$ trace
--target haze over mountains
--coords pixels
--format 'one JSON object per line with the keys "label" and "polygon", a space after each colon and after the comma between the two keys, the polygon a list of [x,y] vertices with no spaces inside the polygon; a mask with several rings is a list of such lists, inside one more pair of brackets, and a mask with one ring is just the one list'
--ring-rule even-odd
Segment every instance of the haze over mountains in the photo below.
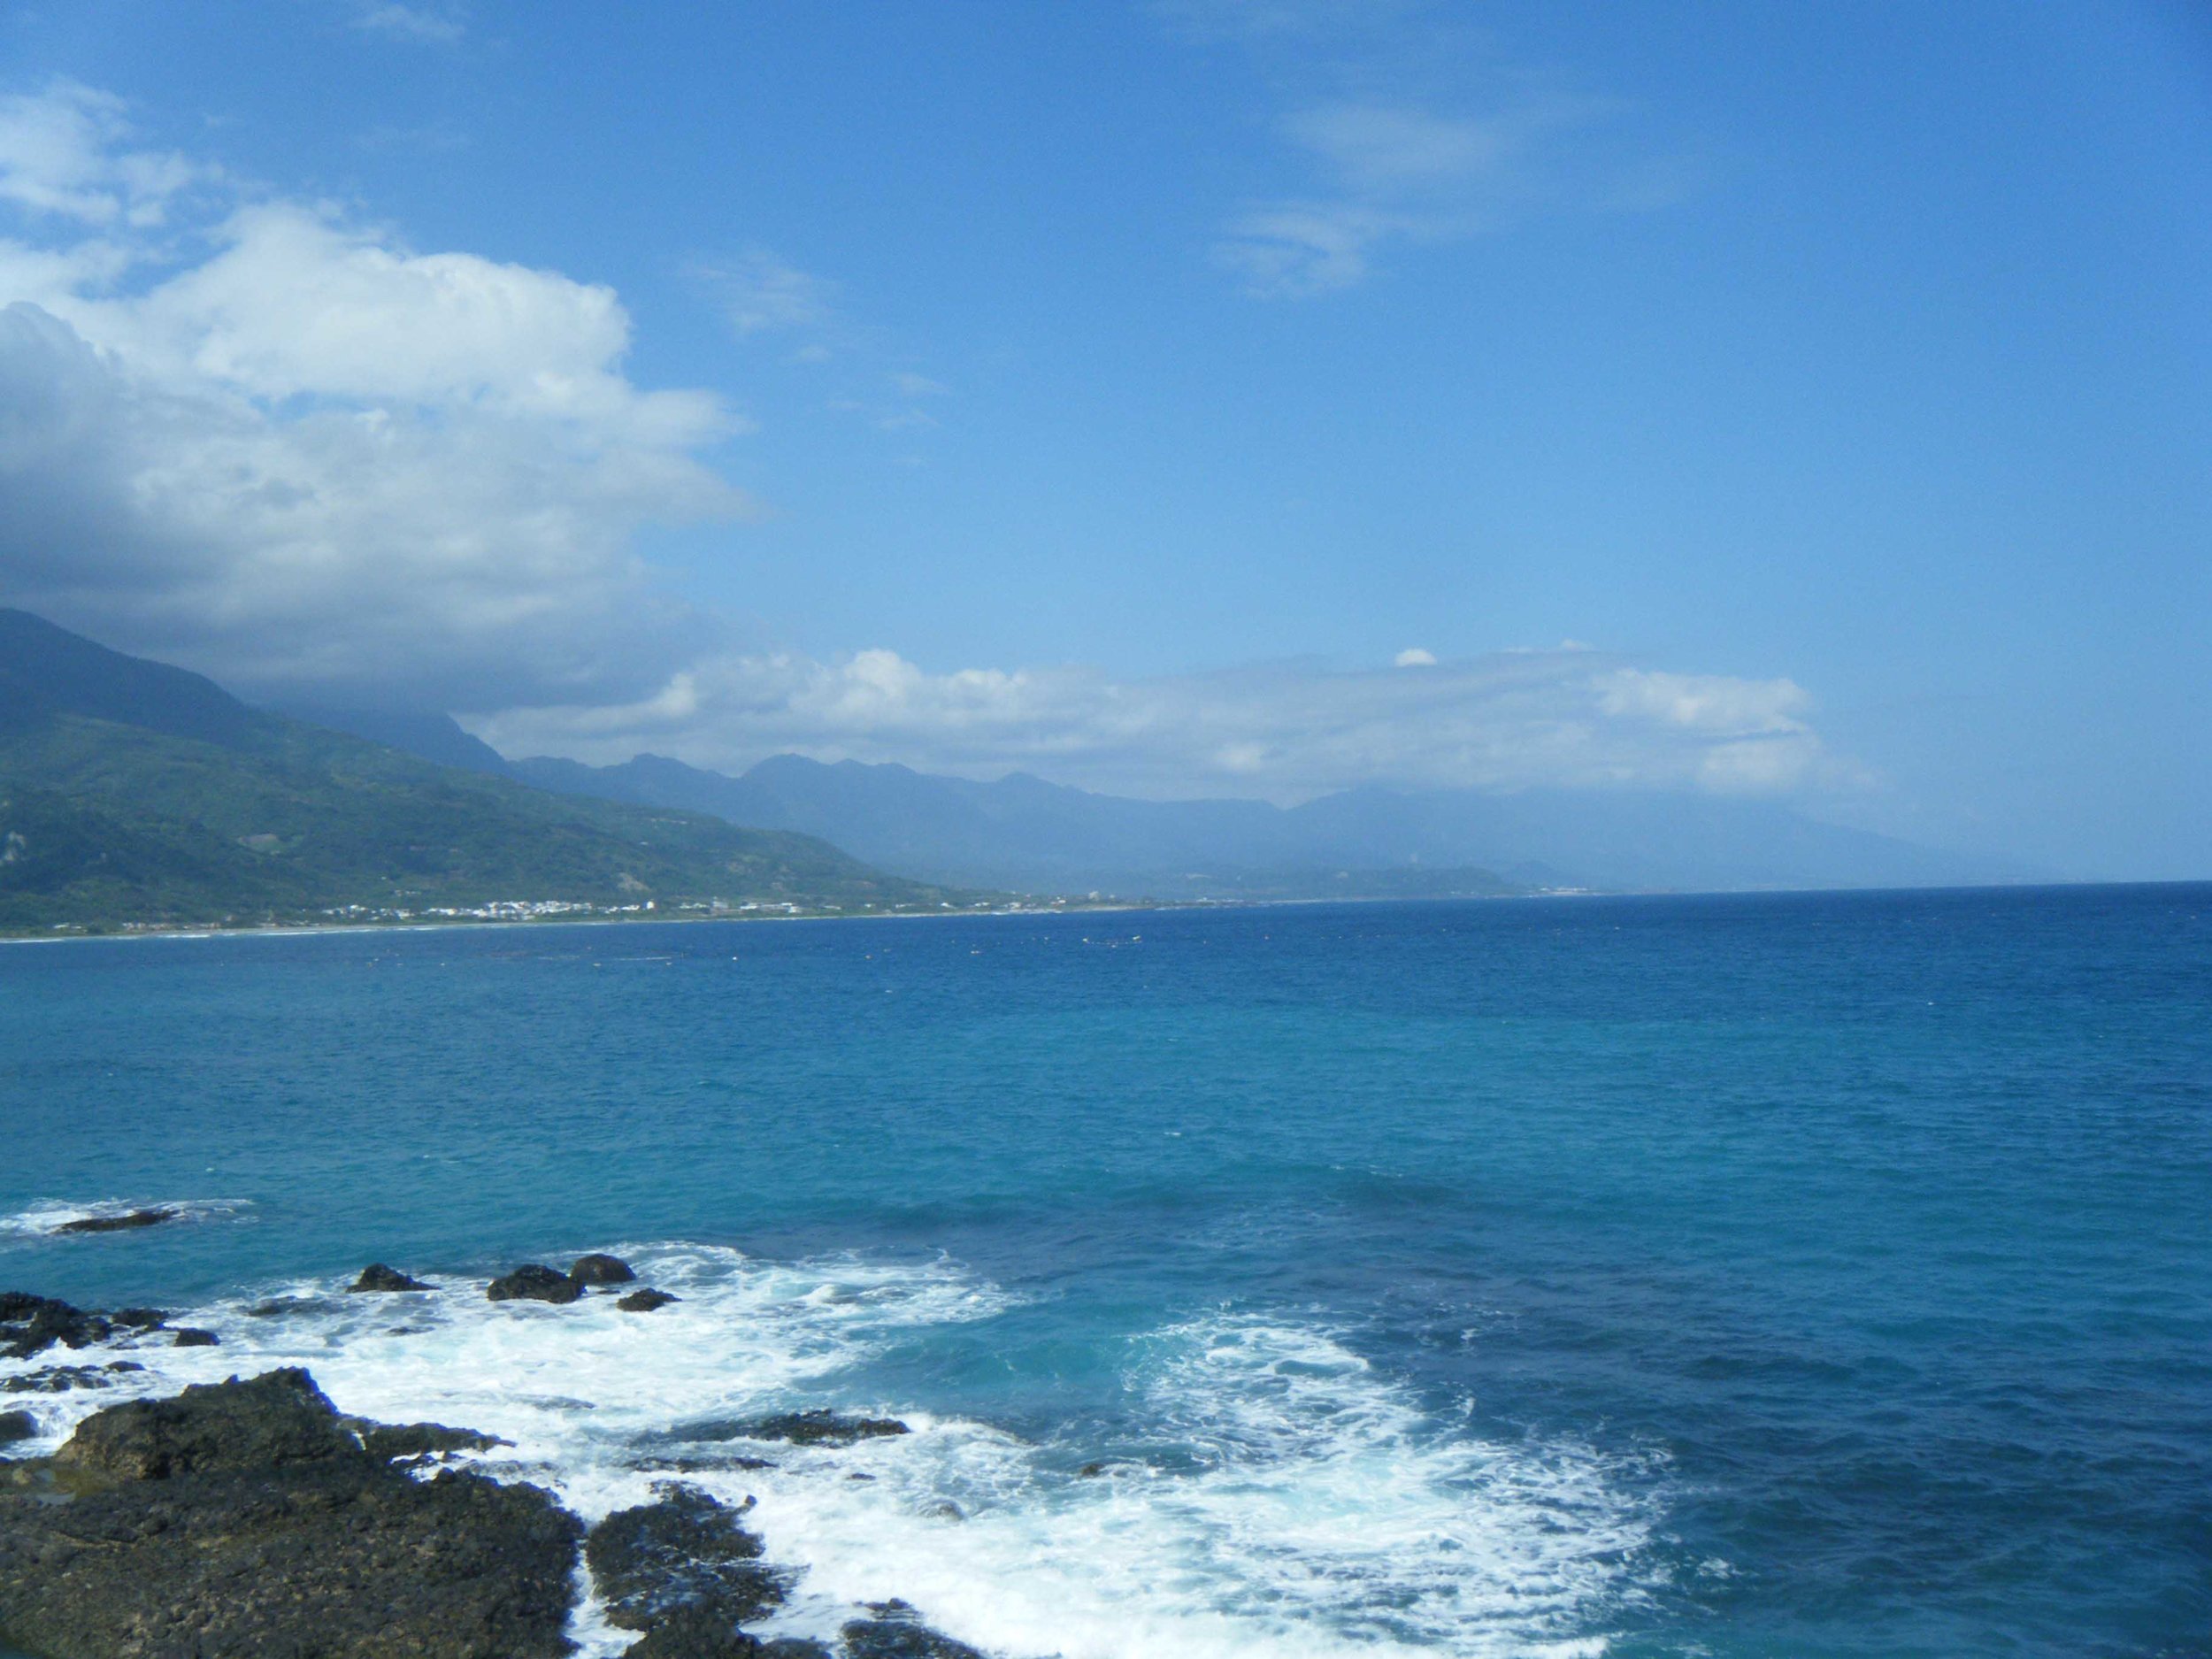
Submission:
{"label": "haze over mountains", "polygon": [[197,673],[118,653],[22,611],[0,609],[0,930],[480,915],[488,907],[545,905],[599,911],[795,906],[803,910],[926,908],[973,899],[884,875],[811,836],[738,828],[706,814],[549,794],[505,777],[434,764],[400,749],[250,707]]}
{"label": "haze over mountains", "polygon": [[1252,800],[1144,801],[1094,794],[1017,772],[990,783],[926,774],[897,764],[824,764],[791,754],[770,757],[735,778],[649,754],[604,768],[549,757],[510,760],[438,716],[324,710],[315,717],[440,760],[571,794],[717,814],[735,823],[817,834],[877,865],[929,880],[1030,891],[1187,898],[1441,897],[1553,887],[1684,891],[1968,885],[2030,879],[2036,872],[1817,822],[1776,803],[1720,796],[1620,792],[1344,791],[1289,809]]}

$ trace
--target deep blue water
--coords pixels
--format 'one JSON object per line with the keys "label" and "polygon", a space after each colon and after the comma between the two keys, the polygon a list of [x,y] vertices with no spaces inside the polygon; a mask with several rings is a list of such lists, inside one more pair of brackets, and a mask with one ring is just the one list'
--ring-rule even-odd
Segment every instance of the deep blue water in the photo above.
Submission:
{"label": "deep blue water", "polygon": [[[515,1432],[581,1508],[619,1487],[625,1447],[728,1398],[830,1400],[892,1408],[938,1425],[855,1481],[763,1491],[772,1546],[810,1563],[824,1594],[887,1580],[956,1632],[1014,1653],[1256,1655],[1410,1650],[1738,1655],[2212,1655],[2212,886],[1472,902],[816,924],[695,924],[79,942],[0,953],[0,1286],[197,1310],[225,1333],[222,1365],[300,1346],[344,1406],[487,1401],[566,1367],[578,1379]],[[687,1289],[681,1324],[480,1305],[459,1286],[435,1335],[244,1317],[246,1301],[381,1259],[454,1279],[613,1243]],[[133,1234],[54,1239],[38,1221],[104,1202],[203,1204],[193,1222]],[[551,1349],[569,1316],[601,1318],[605,1348]],[[92,1400],[40,1396],[56,1434]],[[917,1520],[951,1494],[966,1523]]]}

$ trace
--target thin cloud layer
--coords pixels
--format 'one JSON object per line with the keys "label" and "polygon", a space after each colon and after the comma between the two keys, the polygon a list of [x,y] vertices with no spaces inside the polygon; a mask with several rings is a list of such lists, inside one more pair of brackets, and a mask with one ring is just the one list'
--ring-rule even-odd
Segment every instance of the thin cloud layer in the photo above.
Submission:
{"label": "thin cloud layer", "polygon": [[1856,774],[1829,756],[1806,718],[1809,698],[1793,682],[1654,672],[1594,651],[1564,649],[1439,663],[1351,673],[1297,663],[1192,676],[1123,681],[1086,667],[929,673],[890,650],[865,650],[832,664],[792,655],[711,657],[675,675],[652,696],[625,705],[518,708],[468,723],[507,755],[559,753],[605,764],[649,750],[723,770],[739,770],[770,753],[793,749],[826,759],[891,760],[982,777],[1019,767],[1102,790],[1156,796],[1237,794],[1293,801],[1363,782],[1405,787],[1689,788],[1720,793],[1767,793],[1852,783]]}

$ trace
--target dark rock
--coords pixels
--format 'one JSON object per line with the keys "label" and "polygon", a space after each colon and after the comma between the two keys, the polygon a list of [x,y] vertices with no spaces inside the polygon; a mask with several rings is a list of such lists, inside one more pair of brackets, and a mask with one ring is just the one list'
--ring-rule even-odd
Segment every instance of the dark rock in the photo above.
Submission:
{"label": "dark rock", "polygon": [[580,1286],[602,1286],[634,1282],[637,1275],[627,1263],[611,1255],[594,1253],[579,1257],[570,1267],[568,1276]]}
{"label": "dark rock", "polygon": [[34,1437],[37,1432],[36,1420],[29,1411],[21,1409],[0,1412],[0,1444],[9,1444]]}
{"label": "dark rock", "polygon": [[649,1632],[625,1650],[622,1659],[758,1659],[763,1645],[735,1629],[733,1624],[706,1607],[692,1605],[675,1609],[655,1624]]}
{"label": "dark rock", "polygon": [[143,1365],[131,1361],[119,1361],[102,1365],[80,1365],[48,1366],[35,1371],[17,1374],[0,1382],[0,1393],[60,1393],[81,1388],[103,1388],[111,1386],[115,1374],[144,1371]]}
{"label": "dark rock", "polygon": [[979,1650],[929,1629],[919,1622],[918,1611],[902,1600],[866,1605],[873,1618],[848,1622],[841,1631],[848,1659],[987,1659]]}
{"label": "dark rock", "polygon": [[295,1464],[363,1458],[360,1448],[306,1371],[296,1367],[269,1371],[251,1380],[190,1386],[168,1400],[134,1402],[104,1410],[85,1420],[56,1455],[57,1464],[118,1480],[160,1480],[185,1475],[249,1469],[271,1470]]}
{"label": "dark rock", "polygon": [[691,1473],[713,1471],[757,1471],[775,1468],[776,1464],[769,1460],[743,1455],[724,1455],[712,1456],[649,1457],[633,1465],[641,1472]]}
{"label": "dark rock", "polygon": [[1088,1479],[1102,1477],[1105,1472],[1106,1466],[1102,1462],[1090,1462],[1081,1466],[1078,1471],[1079,1477]]}
{"label": "dark rock", "polygon": [[616,1305],[621,1310],[634,1312],[649,1312],[681,1300],[672,1294],[649,1287],[632,1292],[619,1298]]}
{"label": "dark rock", "polygon": [[180,1348],[219,1346],[219,1339],[214,1333],[198,1328],[185,1327],[176,1330],[172,1346]]}
{"label": "dark rock", "polygon": [[364,1448],[373,1456],[386,1460],[421,1458],[446,1453],[484,1451],[514,1443],[495,1436],[434,1423],[392,1425],[361,1423],[358,1419],[347,1419],[348,1425],[357,1428]]}
{"label": "dark rock", "polygon": [[145,1331],[161,1328],[168,1317],[163,1310],[146,1308],[126,1308],[111,1311],[106,1316],[114,1325],[135,1331]]}
{"label": "dark rock", "polygon": [[424,1291],[434,1288],[380,1262],[365,1267],[349,1290],[353,1293],[393,1293]]}
{"label": "dark rock", "polygon": [[19,1292],[0,1293],[0,1358],[28,1358],[58,1343],[74,1349],[108,1340],[113,1333],[113,1323],[99,1313],[79,1310],[65,1302]]}
{"label": "dark rock", "polygon": [[748,1438],[785,1441],[796,1445],[843,1448],[865,1439],[910,1434],[909,1425],[895,1418],[864,1417],[821,1409],[757,1417],[740,1426],[738,1432]]}
{"label": "dark rock", "polygon": [[162,1224],[176,1218],[177,1210],[162,1208],[137,1209],[122,1214],[85,1217],[61,1223],[50,1231],[58,1234],[102,1233],[141,1229]]}
{"label": "dark rock", "polygon": [[729,1628],[756,1618],[785,1599],[793,1575],[761,1562],[762,1540],[741,1525],[736,1511],[695,1488],[672,1485],[656,1502],[612,1513],[590,1532],[585,1546],[586,1561],[606,1606],[607,1621],[619,1629],[654,1630],[679,1609],[696,1609]]}
{"label": "dark rock", "polygon": [[583,1294],[582,1285],[543,1264],[527,1263],[489,1283],[487,1297],[494,1302],[523,1299],[557,1303],[573,1302]]}
{"label": "dark rock", "polygon": [[0,1484],[0,1601],[11,1642],[51,1659],[238,1659],[263,1654],[293,1659],[552,1659],[564,1654],[579,1526],[544,1491],[449,1471],[422,1483],[363,1450],[303,1371],[188,1390],[173,1400],[123,1406],[88,1417],[49,1467],[12,1465],[26,1477]]}

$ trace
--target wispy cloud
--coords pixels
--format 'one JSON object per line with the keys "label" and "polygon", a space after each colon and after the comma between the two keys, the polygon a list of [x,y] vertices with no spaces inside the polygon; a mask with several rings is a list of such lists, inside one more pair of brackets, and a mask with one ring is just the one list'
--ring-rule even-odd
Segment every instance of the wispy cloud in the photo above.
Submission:
{"label": "wispy cloud", "polygon": [[821,327],[832,319],[833,290],[832,284],[803,270],[767,249],[755,247],[726,260],[694,262],[687,273],[710,296],[731,328],[740,336]]}
{"label": "wispy cloud", "polygon": [[41,93],[0,97],[0,201],[46,219],[120,230],[149,228],[164,221],[174,202],[195,188],[219,180],[219,170],[171,151],[136,148],[125,103],[112,95],[68,80],[57,80]]}
{"label": "wispy cloud", "polygon": [[1365,280],[1388,248],[1443,245],[1499,231],[1535,210],[1649,211],[1680,197],[1691,173],[1673,158],[1613,156],[1609,130],[1632,112],[1620,102],[1565,90],[1553,79],[1505,64],[1490,37],[1472,31],[1463,16],[1410,0],[1379,6],[1341,6],[1325,0],[1187,0],[1169,15],[1195,38],[1236,42],[1265,64],[1279,111],[1271,126],[1300,181],[1279,195],[1260,196],[1229,216],[1211,251],[1216,263],[1237,274],[1247,291],[1260,297],[1310,297],[1343,290]]}
{"label": "wispy cloud", "polygon": [[1767,793],[1855,782],[1855,771],[1830,757],[1808,719],[1809,698],[1793,681],[1659,672],[1600,653],[1563,648],[1448,662],[1407,652],[1421,670],[1338,671],[1300,662],[1207,674],[1126,680],[1083,667],[929,672],[889,649],[867,650],[829,662],[795,654],[712,656],[695,663],[647,698],[628,705],[512,709],[471,720],[477,732],[508,754],[549,752],[612,762],[648,749],[710,766],[738,769],[772,751],[795,749],[826,759],[893,760],[984,777],[1019,765],[1087,787],[1156,796],[1242,793],[1290,802],[1348,786],[1658,787],[1729,794]]}
{"label": "wispy cloud", "polygon": [[381,3],[364,4],[354,17],[354,27],[363,31],[401,41],[431,44],[453,44],[464,37],[466,29],[458,11],[403,4]]}

